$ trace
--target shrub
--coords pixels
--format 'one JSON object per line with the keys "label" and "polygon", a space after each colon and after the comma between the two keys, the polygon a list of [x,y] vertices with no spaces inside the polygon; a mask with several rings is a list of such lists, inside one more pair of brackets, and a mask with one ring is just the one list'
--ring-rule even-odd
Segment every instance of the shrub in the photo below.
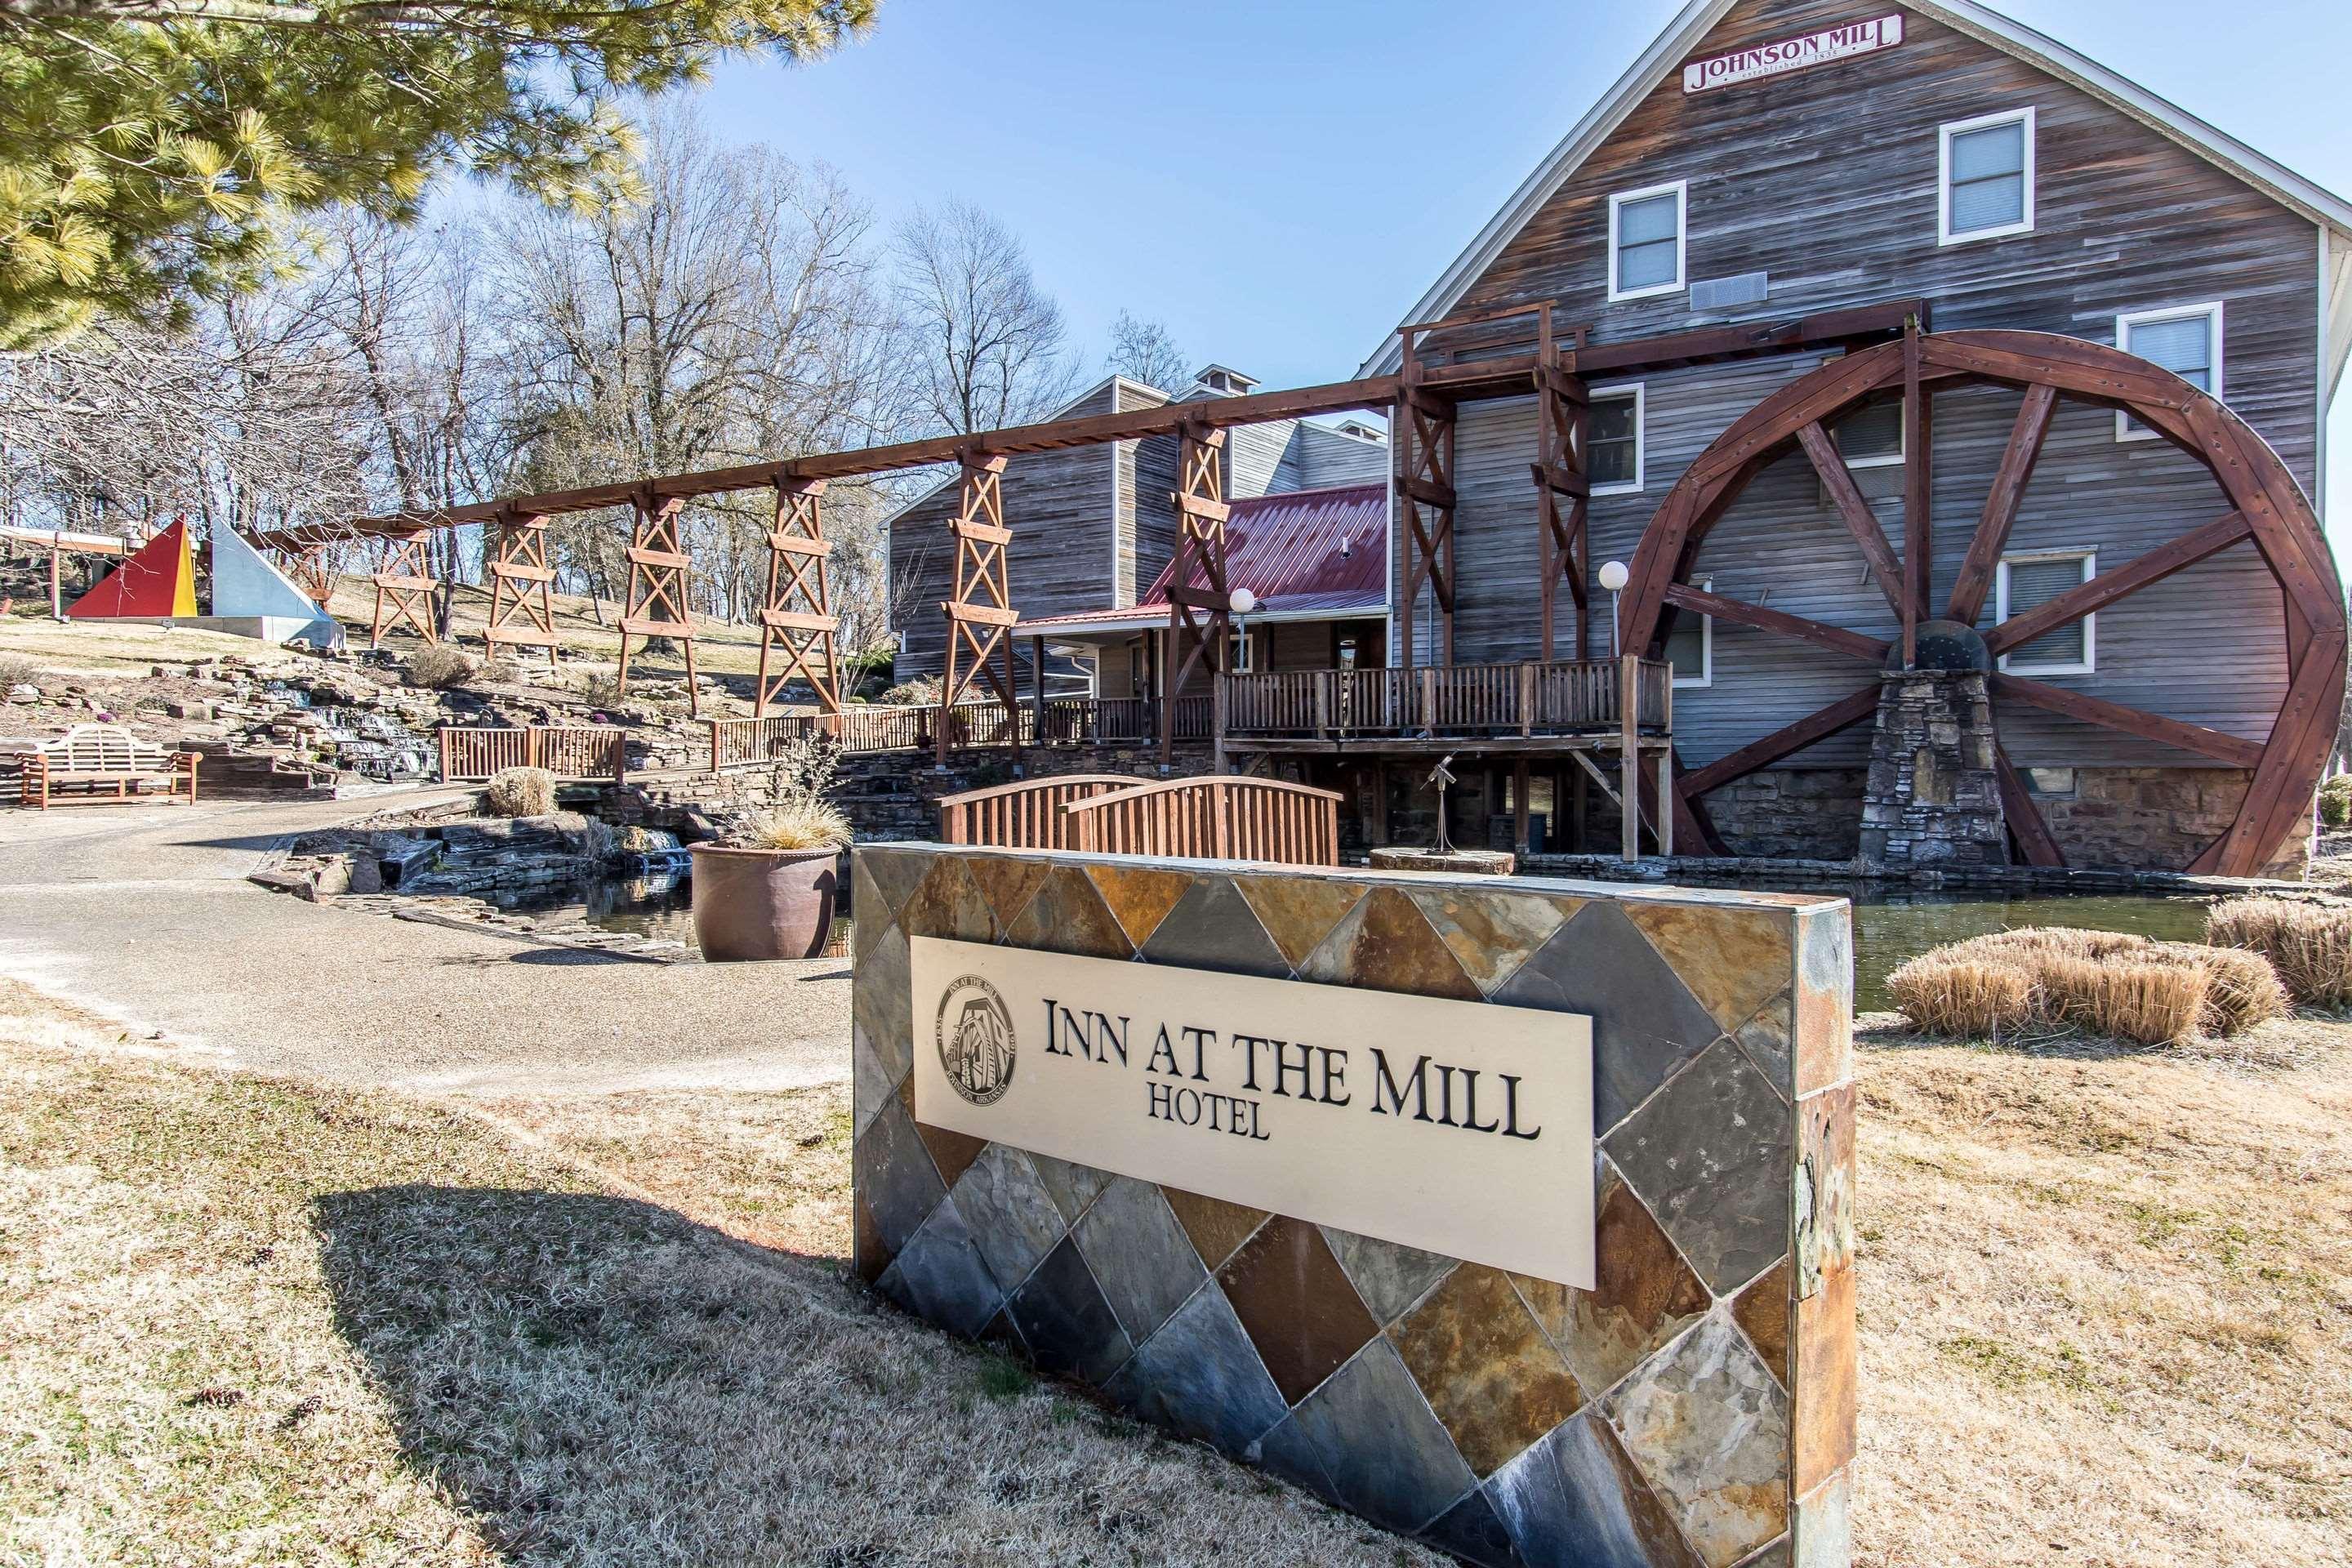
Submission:
{"label": "shrub", "polygon": [[588,702],[601,707],[616,704],[622,698],[622,690],[617,673],[613,671],[588,671],[581,674],[576,680],[576,689]]}
{"label": "shrub", "polygon": [[42,668],[37,661],[27,656],[6,654],[0,656],[0,693],[16,685],[36,683]]}
{"label": "shrub", "polygon": [[2352,824],[2352,773],[2330,776],[2319,787],[2317,801],[2318,818],[2323,826],[2342,827]]}
{"label": "shrub", "polygon": [[481,667],[478,672],[478,679],[485,683],[511,685],[520,683],[524,678],[521,667],[513,659],[501,656],[489,658]]}
{"label": "shrub", "polygon": [[541,816],[552,814],[556,806],[554,775],[544,768],[519,767],[503,770],[489,780],[484,793],[484,804],[489,815],[504,817]]}
{"label": "shrub", "polygon": [[1993,1037],[2028,1028],[2069,1030],[2149,1046],[2176,1043],[2202,1036],[2231,1036],[2286,1012],[2290,1002],[2276,973],[2256,954],[2119,933],[2054,928],[2032,928],[1982,936],[1933,950],[1900,966],[1888,978],[1889,993],[1912,1026],[1932,1035]]}
{"label": "shrub", "polygon": [[474,675],[476,667],[474,659],[458,647],[446,644],[436,644],[422,648],[409,658],[404,671],[404,680],[411,686],[427,689],[445,690],[463,685]]}
{"label": "shrub", "polygon": [[2352,1003],[2352,907],[2258,895],[2232,900],[2215,905],[2207,913],[2206,939],[2219,950],[2243,950],[2263,956],[2296,1000],[2336,1007]]}
{"label": "shrub", "polygon": [[882,705],[908,706],[937,705],[941,696],[941,683],[938,678],[927,676],[887,688],[876,700]]}

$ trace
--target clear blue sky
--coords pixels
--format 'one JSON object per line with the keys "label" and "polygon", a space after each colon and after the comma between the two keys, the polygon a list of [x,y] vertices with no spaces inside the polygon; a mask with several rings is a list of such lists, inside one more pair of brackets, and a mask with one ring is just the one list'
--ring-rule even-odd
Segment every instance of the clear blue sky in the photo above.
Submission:
{"label": "clear blue sky", "polygon": [[[1224,362],[1276,387],[1345,377],[1529,171],[1679,9],[1675,0],[1194,0],[1149,5],[1129,0],[884,0],[868,39],[805,69],[747,61],[722,66],[702,102],[713,132],[836,166],[887,222],[920,203],[958,195],[986,207],[1019,233],[1095,362],[1118,309],[1166,321],[1189,355]],[[2243,0],[2225,7],[2183,0],[1999,0],[2001,10],[2088,54],[2331,189],[2352,193],[2344,62],[2352,57],[2352,6],[2336,0]],[[2335,461],[2328,490],[2340,553],[2352,538],[2352,470]],[[2331,426],[2331,448],[2352,453],[2352,397]]]}

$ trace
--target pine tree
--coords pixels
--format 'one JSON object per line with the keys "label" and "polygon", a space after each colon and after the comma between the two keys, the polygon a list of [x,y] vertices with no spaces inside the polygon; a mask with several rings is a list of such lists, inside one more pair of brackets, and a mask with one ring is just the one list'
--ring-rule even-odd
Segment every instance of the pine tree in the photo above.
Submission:
{"label": "pine tree", "polygon": [[617,100],[698,79],[719,54],[761,51],[809,59],[871,23],[872,0],[0,0],[0,349],[22,349],[69,336],[100,314],[172,323],[184,319],[194,300],[231,291],[300,262],[302,215],[341,202],[394,219],[412,218],[435,177],[454,169],[508,179],[553,203],[589,206],[631,186],[634,142]]}

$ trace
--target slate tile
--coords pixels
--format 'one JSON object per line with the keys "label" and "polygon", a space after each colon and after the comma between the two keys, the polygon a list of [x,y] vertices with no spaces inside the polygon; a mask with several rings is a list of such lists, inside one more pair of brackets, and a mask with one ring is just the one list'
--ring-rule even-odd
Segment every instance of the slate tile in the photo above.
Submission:
{"label": "slate tile", "polygon": [[1372,1317],[1384,1327],[1396,1320],[1457,1266],[1454,1258],[1325,1226],[1323,1235]]}
{"label": "slate tile", "polygon": [[1429,1527],[1472,1489],[1475,1479],[1427,1404],[1393,1347],[1379,1337],[1297,1407],[1296,1419],[1313,1443],[1340,1503],[1391,1530],[1413,1534]]}
{"label": "slate tile", "polygon": [[853,969],[864,962],[873,943],[895,925],[895,910],[883,895],[871,872],[867,856],[861,850],[852,854],[851,899]]}
{"label": "slate tile", "polygon": [[894,1255],[882,1240],[869,1208],[861,1195],[853,1195],[853,1257],[855,1270],[860,1280],[870,1287],[893,1260]]}
{"label": "slate tile", "polygon": [[1798,1500],[1790,1561],[1793,1568],[1848,1568],[1853,1552],[1851,1521],[1852,1471],[1843,1470]]}
{"label": "slate tile", "polygon": [[1287,1415],[1255,1444],[1255,1453],[1245,1451],[1242,1457],[1326,1500],[1338,1501],[1335,1490],[1310,1438],[1304,1433],[1295,1415]]}
{"label": "slate tile", "polygon": [[1431,1526],[1423,1537],[1435,1547],[1480,1568],[1523,1568],[1524,1562],[1514,1547],[1507,1529],[1484,1490],[1474,1490]]}
{"label": "slate tile", "polygon": [[1291,967],[1228,876],[1202,875],[1159,924],[1149,941],[1140,945],[1140,956],[1150,963],[1282,979],[1290,977]]}
{"label": "slate tile", "polygon": [[1004,1295],[985,1263],[951,1197],[943,1199],[898,1257],[886,1276],[898,1276],[893,1299],[929,1321],[966,1337],[976,1336],[999,1311]]}
{"label": "slate tile", "polygon": [[[988,1144],[986,1140],[914,1120],[914,1127],[945,1184],[951,1186]],[[914,1085],[911,1074],[901,1083],[897,1096],[911,1120],[914,1110]]]}
{"label": "slate tile", "polygon": [[1295,1404],[1313,1390],[1379,1331],[1316,1226],[1286,1216],[1275,1216],[1216,1271],[1221,1286],[1286,1402]]}
{"label": "slate tile", "polygon": [[1709,1568],[1728,1568],[1789,1528],[1789,1398],[1727,1317],[1713,1316],[1637,1370],[1601,1406],[1630,1454]]}
{"label": "slate tile", "polygon": [[1586,900],[1510,893],[1486,888],[1466,889],[1449,885],[1411,889],[1411,898],[1480,991],[1490,993],[1586,903]]}
{"label": "slate tile", "polygon": [[1133,948],[1096,888],[1083,871],[1069,866],[1052,867],[1025,909],[1008,930],[1005,940],[1013,946],[1122,960],[1133,957]]}
{"label": "slate tile", "polygon": [[1193,873],[1130,866],[1089,866],[1086,871],[1131,944],[1139,948],[1149,941],[1166,915],[1193,885]]}
{"label": "slate tile", "polygon": [[1770,997],[1791,984],[1793,916],[1780,910],[1747,910],[1644,901],[1625,904],[1626,914],[1709,1012],[1719,1033],[1736,1030]]}
{"label": "slate tile", "polygon": [[1641,1362],[1708,1310],[1713,1298],[1631,1188],[1604,1160],[1596,1210],[1596,1280],[1591,1291],[1518,1276],[1514,1279],[1537,1319],[1561,1352],[1588,1399],[1597,1399]]}
{"label": "slate tile", "polygon": [[1268,1218],[1267,1212],[1165,1185],[1161,1191],[1206,1267],[1213,1272]]}
{"label": "slate tile", "polygon": [[1543,1333],[1505,1273],[1488,1267],[1465,1264],[1391,1331],[1389,1335],[1434,1412],[1475,1474],[1486,1477],[1575,1413],[1583,1397],[1559,1353]]}
{"label": "slate tile", "polygon": [[911,1069],[912,1007],[908,944],[904,933],[894,926],[877,939],[871,952],[854,972],[852,1017],[875,1050],[886,1081],[894,1089]]}
{"label": "slate tile", "polygon": [[[883,899],[887,916],[894,920],[907,899],[924,879],[938,852],[929,846],[904,846],[860,845],[853,852],[854,872],[861,868]],[[853,900],[858,895],[854,888]]]}
{"label": "slate tile", "polygon": [[1802,1096],[1846,1080],[1852,1076],[1853,960],[1850,910],[1840,904],[1807,912],[1797,925],[1794,1072],[1796,1095]]}
{"label": "slate tile", "polygon": [[1684,1538],[1664,1502],[1655,1494],[1606,1421],[1590,1409],[1552,1432],[1495,1477],[1486,1490],[1528,1568],[1700,1568],[1701,1560]]}
{"label": "slate tile", "polygon": [[1139,1416],[1210,1443],[1234,1457],[1244,1455],[1285,1416],[1282,1399],[1228,1303],[1213,1283],[1194,1293],[1136,1352],[1106,1387],[1106,1393],[1123,1408]]}
{"label": "slate tile", "polygon": [[1003,1143],[988,1144],[956,1184],[951,1193],[993,1275],[1010,1288],[1027,1277],[1066,1232],[1067,1224],[1024,1152]]}
{"label": "slate tile", "polygon": [[1695,1057],[1719,1035],[1712,1017],[1618,906],[1596,901],[1570,920],[1495,993],[1493,1000],[1507,1005],[1589,1014],[1593,1021],[1595,1131],[1606,1133],[1653,1093],[1678,1066]]}
{"label": "slate tile", "polygon": [[896,1088],[864,1027],[853,1022],[851,1047],[853,1075],[853,1106],[854,1135],[861,1136],[885,1104],[895,1097]]}
{"label": "slate tile", "polygon": [[1050,863],[1037,857],[975,857],[966,862],[974,882],[987,902],[995,921],[994,931],[999,933],[1007,931],[1025,908],[1050,868]]}
{"label": "slate tile", "polygon": [[1727,1037],[1702,1054],[1604,1140],[1604,1148],[1633,1189],[1713,1292],[1725,1295],[1752,1279],[1789,1249],[1789,1192],[1792,1151],[1789,1110],[1744,1053]]}
{"label": "slate tile", "polygon": [[1234,883],[1290,965],[1296,970],[1366,894],[1366,885],[1350,879],[1323,879],[1299,876],[1269,877],[1235,876]]}
{"label": "slate tile", "polygon": [[995,938],[994,916],[961,857],[940,856],[900,907],[898,925],[909,936],[919,935],[985,943]]}
{"label": "slate tile", "polygon": [[1797,1301],[1793,1310],[1792,1376],[1793,1480],[1800,1491],[1809,1490],[1828,1476],[1846,1467],[1856,1452],[1858,1353],[1856,1341],[1855,1270],[1849,1265],[1827,1273],[1814,1296]]}
{"label": "slate tile", "polygon": [[1793,1100],[1793,991],[1784,990],[1763,1005],[1733,1036],[1783,1100]]}
{"label": "slate tile", "polygon": [[870,1207],[878,1236],[893,1254],[900,1250],[946,1194],[945,1186],[903,1106],[895,1098],[887,1103],[854,1149],[854,1189]]}
{"label": "slate tile", "polygon": [[1785,1389],[1790,1385],[1790,1302],[1791,1268],[1785,1258],[1740,1291],[1732,1303],[1733,1319],[1768,1368]]}
{"label": "slate tile", "polygon": [[[1784,1536],[1738,1562],[1735,1568],[1791,1568],[1793,1545],[1790,1536]],[[1837,1568],[1847,1568],[1847,1559],[1837,1559]]]}
{"label": "slate tile", "polygon": [[1112,1179],[1109,1173],[1033,1152],[1030,1157],[1039,1177],[1067,1222],[1075,1224],[1103,1187]]}
{"label": "slate tile", "polygon": [[1125,1177],[1112,1177],[1076,1225],[1074,1235],[1098,1283],[1129,1337],[1141,1345],[1196,1289],[1207,1274],[1193,1247],[1156,1185]]}
{"label": "slate tile", "polygon": [[1792,1194],[1796,1294],[1801,1299],[1813,1294],[1823,1275],[1852,1264],[1855,1251],[1854,1186],[1855,1163],[1853,1086],[1849,1083],[1805,1098],[1797,1108],[1798,1147]]}
{"label": "slate tile", "polygon": [[1407,893],[1393,888],[1374,888],[1350,910],[1298,969],[1299,978],[1319,983],[1472,1001],[1481,1000],[1481,994]]}
{"label": "slate tile", "polygon": [[1053,1374],[1072,1377],[1099,1387],[1126,1363],[1133,1348],[1073,1241],[1065,1237],[1008,1300],[1006,1309],[1038,1367]]}

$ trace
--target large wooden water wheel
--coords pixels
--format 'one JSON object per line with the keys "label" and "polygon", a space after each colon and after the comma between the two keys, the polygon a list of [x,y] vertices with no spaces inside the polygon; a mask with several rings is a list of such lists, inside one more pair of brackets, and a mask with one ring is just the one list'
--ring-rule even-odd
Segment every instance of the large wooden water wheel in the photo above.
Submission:
{"label": "large wooden water wheel", "polygon": [[[2250,543],[2281,589],[2289,681],[2266,740],[2260,742],[2014,675],[1990,675],[1996,704],[2021,703],[2252,771],[2252,780],[2234,821],[2187,869],[2227,875],[2255,875],[2296,827],[2332,749],[2346,682],[2347,623],[2337,579],[2308,500],[2268,444],[2216,399],[2158,366],[2117,349],[2061,335],[2005,331],[1918,333],[1841,358],[1780,389],[1729,427],[1689,468],[1652,519],[1633,563],[1623,614],[1626,647],[1652,648],[1677,610],[1702,614],[1801,641],[1866,663],[1853,694],[1676,780],[1677,839],[1720,851],[1700,797],[1874,715],[1880,667],[1900,666],[1923,647],[1981,641],[1980,657],[1993,659],[2233,546]],[[2206,467],[2221,492],[2214,520],[1989,628],[1978,626],[2021,501],[2062,398],[2124,411]],[[1875,581],[1903,623],[1903,643],[1721,596],[1685,584],[1701,542],[1757,475],[1792,448],[1805,451]],[[1972,384],[2023,388],[2024,397],[1948,601],[1938,613],[1928,605],[1929,402],[1937,390]],[[1852,409],[1898,390],[1906,394],[1906,556],[1898,556],[1837,449],[1830,430]],[[1996,764],[2010,831],[2030,863],[2060,866],[2063,858],[2005,749],[1996,746]]]}

